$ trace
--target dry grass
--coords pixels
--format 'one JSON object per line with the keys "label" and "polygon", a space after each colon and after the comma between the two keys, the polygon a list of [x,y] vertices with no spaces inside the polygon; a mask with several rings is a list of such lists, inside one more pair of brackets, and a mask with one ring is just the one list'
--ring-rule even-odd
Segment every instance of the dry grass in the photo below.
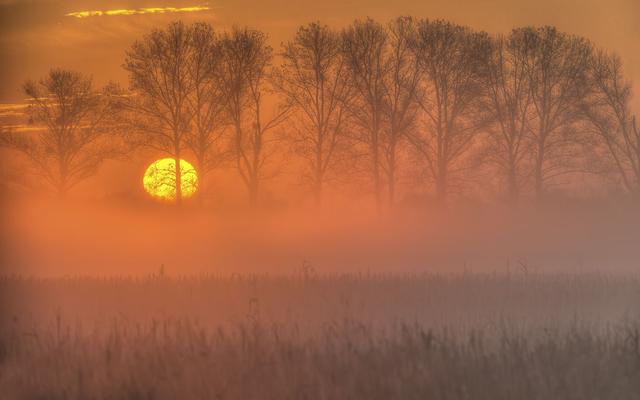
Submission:
{"label": "dry grass", "polygon": [[266,277],[227,277],[119,279],[76,278],[44,280],[7,277],[0,280],[0,292],[4,295],[0,339],[0,397],[11,399],[489,399],[640,399],[640,283],[636,278],[595,276],[515,276],[473,275],[449,276],[416,276]]}

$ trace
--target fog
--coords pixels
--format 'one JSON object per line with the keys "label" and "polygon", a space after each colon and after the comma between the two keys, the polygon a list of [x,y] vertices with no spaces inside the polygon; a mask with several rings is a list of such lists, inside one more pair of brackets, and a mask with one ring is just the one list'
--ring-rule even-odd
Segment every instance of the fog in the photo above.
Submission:
{"label": "fog", "polygon": [[[3,188],[1,238],[4,272],[43,276],[132,274],[143,275],[158,273],[162,265],[166,274],[298,273],[304,270],[319,274],[383,272],[388,273],[493,271],[500,273],[595,271],[613,273],[637,270],[637,228],[640,217],[637,206],[616,199],[615,193],[603,200],[564,200],[536,206],[524,201],[521,207],[509,207],[478,201],[439,208],[422,197],[409,201],[409,190],[425,165],[416,166],[413,159],[402,160],[402,168],[416,175],[402,182],[401,204],[377,213],[359,183],[348,183],[333,189],[341,199],[318,210],[300,198],[299,174],[295,159],[283,148],[278,160],[290,174],[267,182],[264,196],[275,198],[258,211],[245,207],[246,198],[239,178],[228,168],[213,179],[214,198],[203,207],[191,203],[181,208],[158,204],[143,195],[138,197],[141,173],[159,154],[137,153],[126,161],[110,162],[64,201],[51,201],[36,178],[30,181],[31,189],[15,191]],[[111,79],[126,87],[127,73],[122,67],[125,51],[153,27],[161,27],[178,17],[188,23],[201,20],[212,24],[220,32],[234,25],[247,25],[265,31],[274,50],[281,51],[280,44],[292,38],[299,25],[318,18],[335,29],[345,27],[356,18],[372,17],[384,23],[401,14],[434,19],[443,18],[497,35],[519,26],[551,24],[568,33],[584,36],[597,46],[620,55],[624,65],[624,76],[637,85],[639,70],[637,46],[638,28],[635,20],[637,1],[617,0],[609,4],[588,0],[578,7],[571,1],[446,1],[382,3],[302,2],[282,8],[279,0],[259,3],[244,1],[241,6],[218,2],[202,13],[139,15],[79,19],[66,16],[69,12],[104,8],[102,3],[87,0],[72,5],[55,0],[40,3],[8,1],[0,2],[2,67],[0,101],[24,103],[21,85],[27,78],[36,79],[55,66],[77,69],[92,76],[99,85]],[[24,165],[15,165],[3,155],[3,171],[0,178],[6,187],[29,180]],[[8,125],[23,128],[23,113],[8,105],[2,114]],[[151,6],[149,2],[133,1],[109,3],[115,8]],[[629,99],[630,112],[637,110],[637,97]],[[166,4],[177,7],[193,5],[179,0]],[[476,180],[476,186],[496,183],[489,179]]]}
{"label": "fog", "polygon": [[618,203],[587,202],[559,205],[509,207],[470,205],[439,208],[399,206],[392,211],[375,212],[364,203],[321,209],[294,206],[250,211],[240,206],[224,209],[188,204],[180,208],[148,201],[134,204],[102,202],[37,200],[25,198],[5,200],[2,237],[5,272],[30,276],[125,275],[148,275],[162,273],[172,276],[195,274],[258,274],[425,273],[449,273],[490,272],[509,274],[596,272],[611,274],[637,272],[639,251],[637,244],[637,231],[640,215],[634,207]]}
{"label": "fog", "polygon": [[620,399],[640,392],[640,127],[639,0],[459,0],[341,1],[223,0],[200,4],[188,1],[0,0],[0,379],[1,398],[112,399],[409,399]]}

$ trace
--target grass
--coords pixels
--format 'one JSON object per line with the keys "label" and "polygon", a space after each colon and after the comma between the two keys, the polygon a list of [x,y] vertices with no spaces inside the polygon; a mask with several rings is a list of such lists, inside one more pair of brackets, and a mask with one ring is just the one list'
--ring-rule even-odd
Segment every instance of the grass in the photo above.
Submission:
{"label": "grass", "polygon": [[594,275],[529,275],[507,276],[468,274],[455,276],[427,275],[385,276],[211,276],[175,278],[101,278],[30,279],[10,276],[0,279],[0,292],[4,295],[0,336],[0,398],[17,399],[492,399],[640,399],[640,283],[637,278]]}

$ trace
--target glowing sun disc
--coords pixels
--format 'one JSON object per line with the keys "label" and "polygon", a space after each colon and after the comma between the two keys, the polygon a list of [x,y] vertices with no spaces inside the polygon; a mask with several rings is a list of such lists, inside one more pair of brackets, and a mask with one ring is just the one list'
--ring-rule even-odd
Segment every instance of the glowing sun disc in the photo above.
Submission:
{"label": "glowing sun disc", "polygon": [[[159,200],[175,200],[176,196],[176,163],[174,158],[163,158],[154,162],[146,169],[143,179],[143,186],[147,193]],[[195,168],[187,161],[181,159],[180,164],[181,198],[187,198],[193,196],[197,190],[198,177]]]}

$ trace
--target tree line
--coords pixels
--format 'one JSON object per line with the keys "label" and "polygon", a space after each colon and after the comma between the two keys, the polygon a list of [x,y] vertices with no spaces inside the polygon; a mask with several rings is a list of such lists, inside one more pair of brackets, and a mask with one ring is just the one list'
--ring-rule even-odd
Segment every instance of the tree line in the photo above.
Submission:
{"label": "tree line", "polygon": [[[257,205],[265,182],[274,172],[269,163],[287,163],[295,155],[296,173],[319,205],[326,187],[336,181],[359,180],[373,196],[378,208],[394,205],[403,176],[425,179],[439,203],[443,203],[475,179],[498,184],[500,196],[514,204],[526,194],[542,200],[562,176],[577,173],[596,174],[621,187],[630,196],[640,198],[640,129],[631,108],[632,89],[617,55],[596,47],[588,40],[547,26],[516,28],[506,35],[492,35],[446,21],[399,17],[386,24],[369,19],[356,21],[341,30],[316,22],[299,27],[294,37],[274,52],[265,33],[246,27],[217,32],[210,24],[177,22],[151,32],[129,47],[123,65],[129,76],[128,91],[114,84],[96,90],[88,76],[78,72],[55,69],[38,82],[28,81],[23,88],[30,100],[29,119],[45,128],[36,136],[3,129],[2,144],[28,156],[40,176],[61,194],[95,173],[103,160],[144,146],[178,159],[188,156],[194,159],[201,192],[205,191],[207,173],[222,166],[234,168],[246,189],[250,204]],[[175,164],[176,203],[181,203],[180,163]]]}

